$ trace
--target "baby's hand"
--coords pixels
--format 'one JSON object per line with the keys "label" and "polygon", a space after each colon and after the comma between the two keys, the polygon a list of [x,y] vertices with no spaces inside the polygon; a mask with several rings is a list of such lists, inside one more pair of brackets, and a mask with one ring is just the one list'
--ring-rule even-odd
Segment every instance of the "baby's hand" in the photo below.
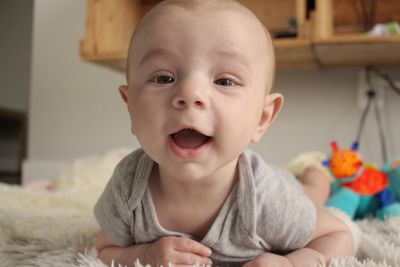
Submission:
{"label": "baby's hand", "polygon": [[252,261],[245,264],[243,267],[294,267],[290,260],[286,257],[271,253],[263,253]]}
{"label": "baby's hand", "polygon": [[194,264],[198,263],[201,265],[205,264],[210,266],[212,263],[210,257],[212,253],[211,249],[210,249],[202,244],[191,239],[182,237],[162,237],[153,243],[149,244],[145,252],[145,264],[149,264],[153,266],[158,266],[162,265],[165,267],[170,263],[177,267],[184,266],[191,266]]}

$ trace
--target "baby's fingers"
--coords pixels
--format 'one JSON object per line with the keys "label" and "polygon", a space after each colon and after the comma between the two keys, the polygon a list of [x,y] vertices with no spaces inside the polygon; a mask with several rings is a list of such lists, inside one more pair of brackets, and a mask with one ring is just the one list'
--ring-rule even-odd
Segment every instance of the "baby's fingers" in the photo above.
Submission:
{"label": "baby's fingers", "polygon": [[210,259],[206,257],[202,257],[195,254],[190,253],[186,253],[178,252],[174,261],[174,267],[192,266],[196,264],[199,264],[200,266],[205,265],[211,265],[212,263],[211,259]]}
{"label": "baby's fingers", "polygon": [[186,238],[178,238],[174,244],[174,249],[177,251],[189,253],[196,254],[203,257],[210,257],[212,253],[211,249],[204,245],[200,243],[190,239]]}

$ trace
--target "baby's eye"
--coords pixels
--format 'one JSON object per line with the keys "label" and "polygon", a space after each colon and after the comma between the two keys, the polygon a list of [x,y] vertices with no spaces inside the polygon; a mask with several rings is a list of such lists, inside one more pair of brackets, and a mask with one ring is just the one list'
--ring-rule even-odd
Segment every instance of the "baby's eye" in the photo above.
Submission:
{"label": "baby's eye", "polygon": [[220,78],[222,79],[217,79],[214,83],[218,85],[225,86],[233,86],[237,84],[234,80],[227,78]]}
{"label": "baby's eye", "polygon": [[158,75],[160,76],[156,76],[151,79],[151,82],[158,84],[167,84],[172,83],[176,80],[174,78],[166,75]]}

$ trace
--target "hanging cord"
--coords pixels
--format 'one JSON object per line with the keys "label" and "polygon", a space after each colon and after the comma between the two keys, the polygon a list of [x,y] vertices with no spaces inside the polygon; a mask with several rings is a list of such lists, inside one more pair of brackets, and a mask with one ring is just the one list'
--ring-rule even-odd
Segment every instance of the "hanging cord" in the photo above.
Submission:
{"label": "hanging cord", "polygon": [[367,103],[363,111],[358,129],[356,138],[355,142],[356,141],[359,145],[361,141],[361,137],[366,119],[370,109],[372,101],[376,94],[375,91],[371,90],[370,89],[367,93],[368,98]]}
{"label": "hanging cord", "polygon": [[359,145],[361,141],[361,137],[365,123],[367,117],[372,103],[373,107],[374,105],[374,110],[379,132],[381,147],[383,163],[387,161],[387,152],[385,136],[384,135],[382,123],[378,105],[376,97],[376,92],[372,84],[371,79],[371,69],[367,68],[366,71],[366,78],[369,88],[367,92],[368,101],[363,111],[358,130],[356,140],[356,141]]}
{"label": "hanging cord", "polygon": [[386,142],[384,134],[383,129],[381,118],[377,101],[376,97],[373,98],[373,103],[375,114],[376,119],[378,127],[380,140],[381,145],[381,149],[383,162],[387,162],[387,153]]}
{"label": "hanging cord", "polygon": [[392,78],[391,78],[384,72],[376,67],[372,66],[367,66],[366,70],[368,75],[368,73],[373,73],[377,75],[383,79],[388,85],[392,90],[400,96],[400,87],[396,85]]}
{"label": "hanging cord", "polygon": [[364,0],[359,0],[360,5],[363,18],[364,27],[364,31],[368,31],[371,30],[375,23],[376,19],[376,0],[368,0],[370,1]]}

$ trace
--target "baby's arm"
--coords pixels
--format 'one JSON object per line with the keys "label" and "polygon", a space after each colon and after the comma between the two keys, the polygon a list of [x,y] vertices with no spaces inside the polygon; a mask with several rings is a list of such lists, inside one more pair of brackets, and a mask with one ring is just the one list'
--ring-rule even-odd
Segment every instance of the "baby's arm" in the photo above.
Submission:
{"label": "baby's arm", "polygon": [[309,244],[304,248],[293,252],[286,256],[293,264],[293,266],[309,266],[316,262],[321,260],[327,262],[333,257],[337,257],[354,256],[354,247],[351,233],[347,226],[339,219],[325,210],[321,209],[317,213],[317,221],[316,230]]}
{"label": "baby's arm", "polygon": [[168,266],[168,263],[174,263],[174,266],[192,266],[197,263],[201,264],[211,264],[210,255],[211,257],[211,250],[207,247],[191,239],[180,237],[163,237],[152,243],[148,243],[128,246],[129,247],[119,247],[109,241],[104,232],[100,232],[96,241],[96,248],[98,252],[98,256],[103,262],[111,267],[111,263],[114,259],[114,266],[120,264],[123,266],[133,266],[137,258],[143,265],[148,264],[155,266]]}
{"label": "baby's arm", "polygon": [[316,229],[311,240],[306,247],[297,250],[285,256],[281,256],[270,253],[264,253],[251,262],[249,262],[245,267],[262,266],[266,267],[269,266],[305,267],[317,265],[322,262],[327,263],[332,257],[341,256],[352,256],[354,253],[354,249],[352,237],[350,231],[344,223],[333,215],[322,209],[317,210],[317,220]]}

